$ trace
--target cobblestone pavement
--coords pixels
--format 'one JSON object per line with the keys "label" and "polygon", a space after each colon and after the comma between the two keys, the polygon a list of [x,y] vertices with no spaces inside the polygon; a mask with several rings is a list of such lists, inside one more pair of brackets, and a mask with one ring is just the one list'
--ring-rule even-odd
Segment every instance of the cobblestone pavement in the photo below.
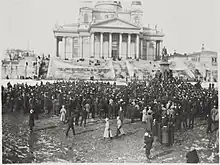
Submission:
{"label": "cobblestone pavement", "polygon": [[[128,120],[125,120],[124,128],[126,135],[117,139],[109,140],[107,139],[103,140],[104,127],[105,123],[104,120],[90,121],[86,127],[75,127],[76,135],[77,136],[73,137],[72,131],[69,132],[69,137],[65,137],[65,132],[67,128],[67,125],[60,122],[58,117],[53,117],[45,119],[40,119],[35,122],[35,131],[31,134],[29,134],[27,117],[19,117],[19,115],[3,115],[3,163],[28,163],[32,162],[36,163],[45,162],[70,162],[74,163],[79,162],[109,162],[120,163],[124,162],[133,163],[142,163],[146,162],[159,163],[175,163],[179,162],[182,163],[186,162],[185,155],[193,146],[198,152],[201,163],[219,163],[219,158],[218,151],[209,144],[211,135],[206,135],[205,131],[207,126],[201,123],[192,130],[185,131],[181,137],[179,133],[175,133],[175,144],[171,147],[162,146],[156,142],[153,144],[153,148],[151,151],[152,160],[147,160],[144,153],[143,145],[144,125],[140,122],[132,123]],[[112,120],[110,121],[113,137],[116,133],[116,120]]]}

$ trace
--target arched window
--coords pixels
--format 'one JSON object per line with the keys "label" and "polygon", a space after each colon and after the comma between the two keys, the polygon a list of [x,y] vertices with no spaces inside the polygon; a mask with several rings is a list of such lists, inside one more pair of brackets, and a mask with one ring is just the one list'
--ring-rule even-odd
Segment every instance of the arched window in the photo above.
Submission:
{"label": "arched window", "polygon": [[86,23],[90,22],[88,20],[88,14],[84,14],[84,22]]}

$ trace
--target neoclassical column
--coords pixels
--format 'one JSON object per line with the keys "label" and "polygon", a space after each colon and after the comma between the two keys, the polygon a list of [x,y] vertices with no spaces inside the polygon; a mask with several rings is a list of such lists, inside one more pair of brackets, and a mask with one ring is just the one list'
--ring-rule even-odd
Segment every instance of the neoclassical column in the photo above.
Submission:
{"label": "neoclassical column", "polygon": [[109,54],[108,55],[110,59],[112,56],[112,33],[109,33]]}
{"label": "neoclassical column", "polygon": [[146,55],[146,60],[148,60],[149,59],[148,54],[148,50],[149,48],[148,47],[149,43],[148,45],[148,40],[146,40],[146,53],[145,51]]}
{"label": "neoclassical column", "polygon": [[132,34],[128,33],[128,52],[127,50],[128,54],[127,52],[127,59],[129,57],[130,59],[131,55],[131,35]]}
{"label": "neoclassical column", "polygon": [[64,59],[66,59],[66,43],[67,37],[64,37]]}
{"label": "neoclassical column", "polygon": [[119,58],[123,57],[122,56],[122,33],[119,33]]}
{"label": "neoclassical column", "polygon": [[141,44],[140,47],[141,51],[140,49],[141,52],[140,53],[140,58],[143,59],[143,39],[139,40],[141,41],[140,44]]}
{"label": "neoclassical column", "polygon": [[155,58],[153,59],[158,60],[158,45],[157,41],[155,41],[156,45],[155,52]]}
{"label": "neoclassical column", "polygon": [[74,37],[72,37],[72,58],[74,58]]}
{"label": "neoclassical column", "polygon": [[162,59],[162,52],[163,44],[163,40],[161,40],[160,43],[160,56]]}
{"label": "neoclassical column", "polygon": [[103,55],[103,33],[101,31],[100,36],[100,56],[102,59]]}
{"label": "neoclassical column", "polygon": [[92,31],[91,36],[91,56],[94,57],[94,33]]}
{"label": "neoclassical column", "polygon": [[139,34],[137,34],[136,37],[136,59],[139,59]]}
{"label": "neoclassical column", "polygon": [[59,39],[60,38],[56,37],[56,57],[59,57]]}
{"label": "neoclassical column", "polygon": [[82,36],[79,36],[79,44],[80,48],[79,52],[80,58],[83,58],[83,40]]}
{"label": "neoclassical column", "polygon": [[158,41],[158,60],[160,60],[160,55],[161,57],[160,50],[160,41]]}

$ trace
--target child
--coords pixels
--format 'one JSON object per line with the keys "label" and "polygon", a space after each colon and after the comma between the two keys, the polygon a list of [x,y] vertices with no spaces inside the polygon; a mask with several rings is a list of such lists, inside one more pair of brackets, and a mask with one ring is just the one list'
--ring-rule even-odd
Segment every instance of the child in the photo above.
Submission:
{"label": "child", "polygon": [[153,139],[153,135],[152,137],[151,132],[147,131],[144,135],[144,139],[145,147],[144,145],[146,157],[149,159],[150,159],[150,150],[152,149]]}
{"label": "child", "polygon": [[105,119],[106,123],[105,125],[104,136],[103,134],[104,139],[107,138],[108,138],[112,139],[113,135],[112,137],[112,133],[110,129],[109,119],[107,118]]}

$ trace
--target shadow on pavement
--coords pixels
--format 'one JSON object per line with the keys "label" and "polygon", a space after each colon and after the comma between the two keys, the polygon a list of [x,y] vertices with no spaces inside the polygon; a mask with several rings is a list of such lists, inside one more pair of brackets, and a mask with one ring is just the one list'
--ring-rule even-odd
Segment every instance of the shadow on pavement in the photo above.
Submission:
{"label": "shadow on pavement", "polygon": [[85,133],[94,131],[94,129],[88,129],[90,130],[85,130],[81,132],[76,133],[76,135]]}
{"label": "shadow on pavement", "polygon": [[159,158],[157,157],[161,157],[169,154],[173,152],[173,150],[167,150],[169,151],[164,151],[158,154],[153,156],[152,159],[153,160]]}

